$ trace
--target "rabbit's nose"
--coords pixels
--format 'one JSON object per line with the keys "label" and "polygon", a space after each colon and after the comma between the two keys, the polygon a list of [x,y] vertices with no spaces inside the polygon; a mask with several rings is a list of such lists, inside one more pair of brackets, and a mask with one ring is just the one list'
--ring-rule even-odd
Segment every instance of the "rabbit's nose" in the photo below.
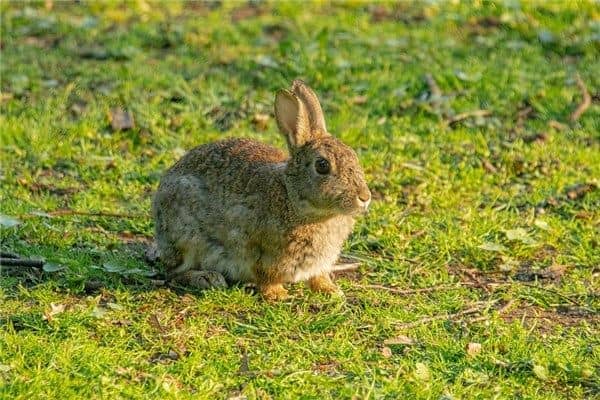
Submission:
{"label": "rabbit's nose", "polygon": [[370,203],[371,199],[371,194],[368,188],[363,188],[359,193],[357,197],[357,201],[362,208],[366,211]]}

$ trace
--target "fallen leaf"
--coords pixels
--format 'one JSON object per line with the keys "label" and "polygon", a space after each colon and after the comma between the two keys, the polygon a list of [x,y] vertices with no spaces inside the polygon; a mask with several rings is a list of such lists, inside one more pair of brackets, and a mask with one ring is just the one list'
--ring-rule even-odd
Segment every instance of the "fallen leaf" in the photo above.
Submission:
{"label": "fallen leaf", "polygon": [[44,272],[55,272],[63,270],[65,267],[59,264],[51,263],[45,263],[42,268]]}
{"label": "fallen leaf", "polygon": [[382,352],[383,357],[388,358],[392,357],[392,350],[388,347],[386,346],[381,349],[381,354]]}
{"label": "fallen leaf", "polygon": [[482,349],[482,345],[480,343],[474,342],[469,342],[466,347],[466,352],[468,356],[473,357],[480,353]]}
{"label": "fallen leaf", "polygon": [[48,321],[52,321],[53,317],[56,315],[61,313],[65,311],[66,307],[64,304],[60,304],[52,303],[50,305],[50,310],[47,310],[44,314],[43,319]]}
{"label": "fallen leaf", "polygon": [[109,115],[109,120],[113,131],[120,131],[132,129],[135,127],[134,119],[132,114],[118,107],[110,108]]}

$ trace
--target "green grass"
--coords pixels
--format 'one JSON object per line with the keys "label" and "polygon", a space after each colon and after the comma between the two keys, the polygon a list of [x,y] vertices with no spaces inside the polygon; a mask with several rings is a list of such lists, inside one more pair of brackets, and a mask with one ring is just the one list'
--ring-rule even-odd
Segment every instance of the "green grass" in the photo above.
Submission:
{"label": "green grass", "polygon": [[[2,3],[0,137],[2,250],[42,259],[63,269],[55,272],[3,267],[0,273],[0,398],[183,398],[558,399],[598,398],[600,394],[599,266],[600,190],[600,108],[597,103],[600,80],[600,7],[597,2],[508,2],[465,5],[432,2],[400,5],[259,3],[258,11],[239,3],[216,4],[90,3],[78,5],[57,2],[50,11],[41,4]],[[156,269],[143,262],[144,247],[154,231],[148,210],[161,173],[190,147],[224,137],[247,136],[284,148],[272,116],[273,93],[301,76],[320,94],[330,130],[357,150],[375,198],[369,215],[360,219],[343,252],[363,260],[358,271],[337,279],[346,294],[345,302],[314,294],[298,284],[289,301],[269,305],[243,287],[219,291],[192,292],[179,288],[156,287],[148,276]],[[133,130],[113,133],[107,116],[114,106],[129,110],[137,123]],[[594,98],[592,106],[574,123],[568,119],[583,97],[574,79],[578,73]],[[401,295],[364,286],[376,284],[406,289],[455,284],[456,289]],[[127,218],[43,214],[62,209],[130,214]],[[453,115],[480,109],[492,114],[448,124]],[[443,97],[431,97],[425,74],[436,80]],[[256,114],[271,114],[265,130],[252,122]],[[477,305],[481,313],[444,318]],[[403,329],[403,324],[434,316],[442,317]],[[468,343],[481,343],[479,354],[467,354]],[[408,344],[385,342],[398,336]],[[22,222],[11,228],[8,216]]]}

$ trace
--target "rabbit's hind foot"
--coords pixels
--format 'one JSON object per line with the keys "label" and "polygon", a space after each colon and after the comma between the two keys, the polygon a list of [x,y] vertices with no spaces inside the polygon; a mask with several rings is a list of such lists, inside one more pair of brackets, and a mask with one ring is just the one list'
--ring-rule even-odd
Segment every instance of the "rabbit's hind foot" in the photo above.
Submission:
{"label": "rabbit's hind foot", "polygon": [[267,284],[263,285],[259,285],[259,290],[262,296],[268,301],[274,301],[283,300],[289,297],[288,292],[281,284]]}
{"label": "rabbit's hind foot", "polygon": [[343,296],[343,293],[339,287],[333,282],[328,274],[323,274],[317,276],[311,277],[308,281],[309,286],[312,291],[334,295]]}

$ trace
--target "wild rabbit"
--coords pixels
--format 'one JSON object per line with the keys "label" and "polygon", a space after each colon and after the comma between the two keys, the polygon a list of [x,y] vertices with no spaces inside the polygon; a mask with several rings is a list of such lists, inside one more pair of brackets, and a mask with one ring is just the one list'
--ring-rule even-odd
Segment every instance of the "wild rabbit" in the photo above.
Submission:
{"label": "wild rabbit", "polygon": [[290,156],[276,148],[248,139],[229,139],[195,147],[168,170],[162,178],[153,202],[157,246],[170,278],[176,282],[201,288],[227,286],[227,282],[254,282],[265,299],[274,300],[288,297],[283,284],[307,280],[311,290],[342,294],[331,279],[330,273],[345,240],[352,230],[355,216],[366,211],[371,199],[371,195],[355,152],[327,131],[321,106],[315,93],[302,81],[294,80],[291,90],[279,90],[275,99],[275,112],[277,123],[287,142]]}

